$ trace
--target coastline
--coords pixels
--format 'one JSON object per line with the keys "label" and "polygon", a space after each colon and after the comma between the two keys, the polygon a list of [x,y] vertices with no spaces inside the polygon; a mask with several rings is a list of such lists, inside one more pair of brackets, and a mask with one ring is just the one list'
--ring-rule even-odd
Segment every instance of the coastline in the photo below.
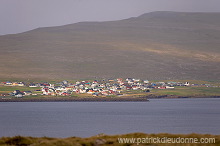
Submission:
{"label": "coastline", "polygon": [[50,97],[48,98],[0,98],[0,102],[148,102],[149,100],[145,97],[141,98],[133,97],[105,97],[95,98],[89,97],[91,98],[85,97],[77,98],[71,97],[73,98],[67,97]]}
{"label": "coastline", "polygon": [[46,97],[44,98],[40,97],[30,98],[10,98],[0,97],[0,102],[148,102],[150,98],[151,99],[170,99],[189,98],[220,98],[220,96],[194,96],[196,95],[190,96],[185,96],[167,95],[155,95],[151,94],[146,96],[136,97],[128,96],[130,97],[79,97]]}
{"label": "coastline", "polygon": [[211,96],[205,95],[198,95],[184,96],[170,95],[155,95],[151,94],[153,95],[149,95],[145,97],[149,99],[153,99],[168,98],[220,98],[220,96],[215,96],[209,95]]}

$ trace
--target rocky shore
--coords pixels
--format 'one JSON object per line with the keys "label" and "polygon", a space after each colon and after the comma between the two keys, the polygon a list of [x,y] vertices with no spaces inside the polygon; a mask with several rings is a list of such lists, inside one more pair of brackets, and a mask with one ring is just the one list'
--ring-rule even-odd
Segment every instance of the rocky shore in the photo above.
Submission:
{"label": "rocky shore", "polygon": [[89,98],[85,97],[86,98],[82,98],[66,97],[50,97],[46,98],[0,98],[0,102],[145,102],[150,101],[145,97],[109,97],[91,98],[93,97]]}

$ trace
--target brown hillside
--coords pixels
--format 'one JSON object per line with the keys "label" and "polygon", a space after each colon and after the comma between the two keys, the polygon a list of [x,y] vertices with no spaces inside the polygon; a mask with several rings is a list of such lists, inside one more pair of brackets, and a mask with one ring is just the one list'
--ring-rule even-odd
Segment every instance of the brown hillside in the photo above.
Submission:
{"label": "brown hillside", "polygon": [[152,12],[137,17],[124,20],[107,22],[84,22],[55,27],[39,28],[28,32],[11,35],[0,36],[0,78],[24,78],[28,79],[39,78],[53,79],[92,78],[96,77],[101,78],[128,77],[133,77],[145,79],[189,79],[212,80],[220,80],[220,13],[194,13],[172,12]]}

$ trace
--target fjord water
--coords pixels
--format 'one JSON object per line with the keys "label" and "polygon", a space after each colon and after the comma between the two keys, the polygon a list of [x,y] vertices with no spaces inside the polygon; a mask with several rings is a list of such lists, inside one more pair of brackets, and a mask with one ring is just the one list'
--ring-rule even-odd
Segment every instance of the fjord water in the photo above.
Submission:
{"label": "fjord water", "polygon": [[135,132],[152,133],[180,133],[185,134],[189,133],[214,134],[220,134],[220,98],[201,98],[199,99],[150,99],[150,102],[14,102],[0,103],[0,137],[5,136],[13,136],[17,135],[28,136],[35,136],[39,137],[43,136],[56,137],[72,137],[70,136],[86,137],[93,136],[101,133],[110,134],[122,134]]}

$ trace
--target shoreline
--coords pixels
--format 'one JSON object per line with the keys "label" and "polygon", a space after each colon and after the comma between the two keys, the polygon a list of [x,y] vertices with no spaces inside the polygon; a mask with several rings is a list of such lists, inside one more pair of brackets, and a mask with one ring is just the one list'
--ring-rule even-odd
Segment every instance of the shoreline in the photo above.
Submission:
{"label": "shoreline", "polygon": [[119,97],[109,98],[111,97],[92,98],[84,97],[80,98],[76,98],[72,97],[73,98],[65,97],[51,97],[49,98],[17,98],[11,98],[7,99],[7,98],[0,99],[0,102],[148,102],[149,100],[147,98],[143,97],[144,98],[130,97],[122,97],[124,98]]}
{"label": "shoreline", "polygon": [[146,95],[148,96],[138,97],[79,97],[55,97],[37,98],[16,98],[0,97],[0,102],[149,102],[149,99],[171,99],[190,98],[220,98],[220,96],[185,96],[167,95]]}
{"label": "shoreline", "polygon": [[153,95],[144,96],[147,97],[149,99],[160,99],[165,98],[170,99],[175,98],[173,99],[178,98],[220,98],[220,96],[216,96],[210,95],[211,96],[205,95],[198,95],[184,96],[170,95],[155,95],[151,94]]}

